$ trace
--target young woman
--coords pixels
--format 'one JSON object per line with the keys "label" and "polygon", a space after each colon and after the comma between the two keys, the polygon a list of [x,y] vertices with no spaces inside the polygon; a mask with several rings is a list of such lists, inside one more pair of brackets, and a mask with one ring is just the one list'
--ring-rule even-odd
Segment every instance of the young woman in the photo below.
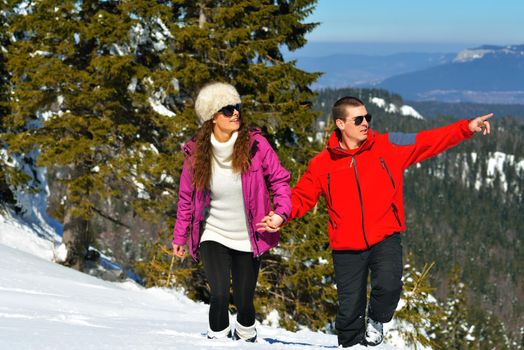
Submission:
{"label": "young woman", "polygon": [[[202,260],[211,293],[208,338],[221,338],[230,337],[252,342],[256,341],[255,312],[253,301],[260,263],[260,255],[278,244],[279,236],[277,232],[257,232],[255,225],[271,211],[276,212],[268,226],[277,228],[287,219],[291,208],[289,180],[291,176],[281,165],[277,156],[267,141],[257,129],[250,130],[241,119],[240,96],[233,86],[223,83],[212,83],[201,89],[196,99],[195,108],[201,126],[196,135],[183,147],[186,157],[181,174],[177,218],[172,245],[175,254],[182,258],[186,253],[186,243],[193,258]],[[230,282],[232,276],[233,300],[238,312],[234,331],[231,332],[228,313]],[[273,206],[270,199],[270,191],[273,196]]]}

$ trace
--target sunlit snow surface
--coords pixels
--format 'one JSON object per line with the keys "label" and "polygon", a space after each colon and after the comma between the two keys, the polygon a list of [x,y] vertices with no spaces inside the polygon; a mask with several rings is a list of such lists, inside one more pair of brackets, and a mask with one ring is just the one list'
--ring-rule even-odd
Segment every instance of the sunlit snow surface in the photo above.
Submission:
{"label": "sunlit snow surface", "polygon": [[[53,349],[81,350],[120,349],[221,349],[225,348],[250,349],[322,349],[337,348],[337,336],[303,330],[295,333],[258,324],[259,342],[254,344],[229,340],[225,341],[209,340],[201,334],[207,330],[208,305],[193,302],[178,291],[156,288],[146,289],[132,282],[118,283],[107,282],[51,262],[54,244],[38,237],[26,227],[14,225],[12,221],[0,218],[0,349]],[[388,345],[382,345],[374,349],[390,350],[395,348]],[[353,349],[366,349],[360,345]]]}

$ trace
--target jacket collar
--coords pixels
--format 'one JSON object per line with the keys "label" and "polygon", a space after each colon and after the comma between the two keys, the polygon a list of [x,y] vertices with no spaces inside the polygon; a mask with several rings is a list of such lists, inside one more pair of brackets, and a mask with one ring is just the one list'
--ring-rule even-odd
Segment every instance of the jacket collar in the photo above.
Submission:
{"label": "jacket collar", "polygon": [[341,158],[350,156],[354,156],[363,152],[371,148],[375,141],[376,133],[374,130],[369,129],[368,137],[361,146],[355,149],[349,150],[343,149],[340,145],[340,140],[341,136],[338,130],[333,131],[328,139],[326,143],[326,147],[329,152],[333,158]]}
{"label": "jacket collar", "polygon": [[[192,154],[196,146],[196,135],[194,135],[191,139],[186,142],[182,147],[182,149],[185,155],[185,157],[190,157]],[[255,135],[261,135],[262,133],[261,129],[259,128],[251,128],[249,129],[250,137],[250,144],[252,156],[255,151],[256,151],[256,147],[258,143],[254,138]]]}

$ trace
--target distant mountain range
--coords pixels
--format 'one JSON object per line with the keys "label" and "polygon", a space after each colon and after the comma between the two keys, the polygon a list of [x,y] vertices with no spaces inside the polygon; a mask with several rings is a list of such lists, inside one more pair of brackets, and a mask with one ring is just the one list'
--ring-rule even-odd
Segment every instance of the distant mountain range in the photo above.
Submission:
{"label": "distant mountain range", "polygon": [[513,104],[524,104],[524,45],[502,46],[485,45],[477,48],[464,50],[457,53],[407,53],[383,56],[347,55],[334,55],[323,57],[298,57],[298,67],[310,71],[321,71],[325,73],[313,87],[318,89],[329,87],[337,88],[345,86],[358,87],[378,87],[400,94],[403,98],[416,101],[434,101]]}
{"label": "distant mountain range", "polygon": [[447,53],[400,53],[389,55],[338,54],[321,57],[298,57],[298,67],[307,71],[315,71],[324,72],[323,76],[315,83],[314,88],[318,89],[323,88],[368,87],[375,85],[388,78],[396,75],[423,70],[431,67],[449,62],[454,58],[455,54]]}
{"label": "distant mountain range", "polygon": [[459,52],[451,62],[439,65],[414,72],[406,73],[388,78],[377,85],[380,87],[398,93],[407,99],[420,100],[437,100],[451,102],[497,103],[518,104],[524,104],[524,45],[517,46],[484,46]]}

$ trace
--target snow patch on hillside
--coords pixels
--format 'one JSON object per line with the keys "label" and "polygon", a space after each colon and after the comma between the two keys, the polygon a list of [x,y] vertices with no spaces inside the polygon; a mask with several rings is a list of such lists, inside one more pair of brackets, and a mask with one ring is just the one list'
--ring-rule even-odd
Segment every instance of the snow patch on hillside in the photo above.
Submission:
{"label": "snow patch on hillside", "polygon": [[[461,174],[461,179],[464,184],[469,186],[471,181],[470,177],[471,171],[476,171],[476,176],[474,180],[474,186],[476,190],[480,190],[484,186],[493,187],[497,178],[502,190],[507,192],[509,187],[507,175],[508,171],[513,171],[518,179],[524,177],[524,159],[519,160],[513,155],[497,151],[498,152],[489,152],[485,164],[475,164],[481,159],[475,151],[469,154],[464,153],[456,155],[456,160],[457,166],[461,166],[464,170]],[[430,175],[442,180],[446,178],[445,165],[443,162],[437,162],[434,169],[431,168]],[[474,169],[469,168],[471,162]],[[420,167],[419,163],[416,167]],[[470,160],[468,163],[468,156]]]}
{"label": "snow patch on hillside", "polygon": [[[17,221],[30,228],[39,236],[45,238],[50,241],[55,241],[60,240],[63,228],[61,224],[47,213],[47,202],[50,192],[46,177],[47,169],[43,167],[36,167],[35,164],[39,154],[39,151],[32,151],[25,157],[21,157],[14,155],[8,155],[5,149],[0,149],[0,155],[3,165],[14,168],[19,169],[30,177],[29,183],[25,186],[21,188],[12,188],[17,202],[17,206],[20,210],[19,216],[8,215],[13,221]],[[31,190],[26,189],[31,188]]]}
{"label": "snow patch on hillside", "polygon": [[507,46],[484,46],[477,48],[471,49],[467,49],[459,52],[453,60],[453,63],[462,63],[469,62],[475,60],[481,59],[488,55],[502,54],[507,55],[516,55],[520,56],[524,55],[523,45],[509,45]]}
{"label": "snow patch on hillside", "polygon": [[392,103],[387,103],[384,99],[376,97],[372,97],[369,101],[374,104],[380,108],[384,109],[388,113],[399,113],[404,116],[408,116],[413,117],[419,119],[424,119],[424,117],[412,107],[408,105],[403,105],[399,107]]}
{"label": "snow patch on hillside", "polygon": [[494,52],[493,50],[481,49],[468,49],[460,52],[459,52],[452,62],[457,63],[461,63],[468,62],[479,59],[483,58],[486,54],[489,54]]}
{"label": "snow patch on hillside", "polygon": [[[11,247],[49,261],[53,260],[55,247],[58,243],[58,241],[51,241],[43,238],[35,233],[31,227],[21,221],[13,217],[5,217],[0,215],[0,244]],[[2,264],[6,261],[2,258]]]}
{"label": "snow patch on hillside", "polygon": [[[490,152],[487,163],[486,174],[478,174],[475,184],[476,190],[480,189],[483,183],[493,186],[495,179],[498,178],[504,191],[508,191],[508,184],[505,167],[514,167],[517,176],[522,177],[524,176],[524,160],[517,161],[514,155],[498,152]],[[474,152],[471,154],[474,161],[478,158],[477,153]]]}
{"label": "snow patch on hillside", "polygon": [[409,116],[413,117],[417,119],[424,119],[424,117],[417,111],[412,107],[408,105],[404,105],[400,107],[400,113],[405,116]]}

